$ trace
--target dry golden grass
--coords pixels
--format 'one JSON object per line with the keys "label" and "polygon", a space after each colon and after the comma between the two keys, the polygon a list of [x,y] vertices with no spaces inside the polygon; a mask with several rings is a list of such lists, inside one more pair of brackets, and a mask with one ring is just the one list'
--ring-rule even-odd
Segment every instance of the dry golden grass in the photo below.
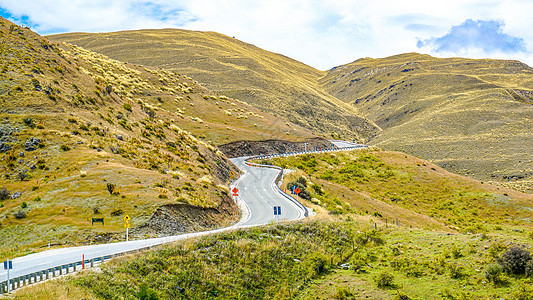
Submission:
{"label": "dry golden grass", "polygon": [[[111,233],[114,239],[122,239],[122,215],[130,214],[134,227],[144,224],[161,205],[183,203],[201,207],[217,207],[226,197],[230,171],[238,172],[214,145],[242,139],[250,140],[287,137],[297,141],[314,136],[310,131],[249,106],[241,101],[209,91],[188,77],[174,72],[126,64],[72,45],[54,45],[31,31],[17,26],[5,20],[0,20],[0,35],[4,39],[0,49],[0,110],[2,136],[11,150],[0,154],[0,188],[23,193],[20,198],[1,201],[0,209],[1,225],[0,237],[6,242],[0,248],[0,257],[11,257],[46,249],[49,242],[54,246],[95,242],[95,235]],[[39,138],[42,142],[35,151],[26,151],[23,143],[33,137]],[[220,226],[234,221],[238,210],[233,206],[233,211],[220,217]],[[91,217],[105,218],[105,226],[91,226]],[[16,219],[14,213],[25,211],[26,217]],[[114,196],[108,190],[108,183],[114,186]],[[19,174],[28,175],[20,181]],[[231,116],[222,113],[231,110]]]}
{"label": "dry golden grass", "polygon": [[[488,230],[484,223],[516,225],[526,226],[530,220],[530,212],[533,206],[533,196],[518,191],[481,182],[471,178],[451,173],[427,161],[397,152],[373,150],[329,154],[308,155],[297,158],[279,158],[272,160],[275,164],[289,168],[298,168],[293,172],[289,173],[284,179],[283,187],[301,177],[306,178],[308,188],[312,194],[313,199],[304,203],[313,207],[321,206],[334,213],[349,214],[354,212],[371,218],[378,222],[390,225],[398,221],[401,225],[446,232],[476,232]],[[323,209],[319,209],[316,217],[321,218],[327,214]],[[316,189],[317,185],[323,190],[323,195]]]}
{"label": "dry golden grass", "polygon": [[364,140],[380,130],[375,125],[360,117],[357,110],[323,91],[317,80],[325,73],[287,57],[267,51],[224,35],[213,32],[203,32],[169,29],[162,30],[144,30],[97,34],[75,33],[48,36],[51,40],[72,43],[104,54],[121,61],[162,68],[190,76],[207,88],[247,102],[261,109],[283,117],[288,120],[328,137],[333,133],[349,139],[355,138]]}
{"label": "dry golden grass", "polygon": [[533,173],[533,140],[532,136],[533,120],[533,69],[517,61],[491,60],[479,60],[459,58],[442,59],[413,53],[378,59],[361,59],[334,69],[321,79],[321,84],[334,96],[357,107],[361,113],[382,128],[383,132],[369,143],[387,149],[401,151],[427,159],[450,171],[482,180],[507,181],[522,185],[522,190],[531,189],[531,177]]}

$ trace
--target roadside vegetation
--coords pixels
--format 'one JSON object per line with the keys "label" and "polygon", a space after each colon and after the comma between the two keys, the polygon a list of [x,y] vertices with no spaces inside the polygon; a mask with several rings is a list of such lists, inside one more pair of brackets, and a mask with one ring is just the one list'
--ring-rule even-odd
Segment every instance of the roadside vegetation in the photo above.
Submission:
{"label": "roadside vegetation", "polygon": [[[375,149],[356,152],[344,152],[275,159],[264,163],[273,163],[294,169],[283,182],[290,189],[293,185],[309,194],[302,201],[315,209],[316,215],[304,221],[266,226],[224,233],[170,244],[139,254],[115,259],[102,266],[101,271],[88,270],[66,278],[26,288],[16,292],[17,299],[53,299],[56,291],[67,288],[70,296],[101,299],[351,299],[531,299],[533,278],[533,233],[520,214],[519,206],[530,203],[530,196],[481,183],[474,180],[449,173],[425,161],[396,152],[386,152]],[[493,216],[478,211],[477,219],[463,225],[449,222],[472,214],[470,201],[492,210]],[[508,194],[509,201],[492,208],[491,197],[500,193]],[[449,210],[439,202],[451,199],[461,205],[459,210]],[[385,189],[399,193],[400,201],[392,201],[383,194]],[[433,205],[420,201],[426,193],[436,194]],[[459,192],[481,194],[481,198],[457,197]],[[433,212],[442,213],[431,217],[425,214]],[[512,217],[504,214],[514,212]]]}
{"label": "roadside vegetation", "polygon": [[102,266],[101,271],[87,270],[71,276],[32,286],[16,291],[16,299],[53,299],[67,290],[71,298],[82,297],[98,299],[357,299],[380,299],[531,299],[531,268],[533,264],[530,256],[531,240],[520,233],[468,234],[452,234],[401,227],[380,227],[376,230],[370,217],[347,216],[329,219],[268,226],[219,234],[167,245],[139,254],[115,259]]}
{"label": "roadside vegetation", "polygon": [[[53,43],[30,30],[0,18],[0,172],[0,238],[4,241],[0,248],[0,258],[11,258],[56,247],[124,240],[123,216],[127,213],[132,219],[132,236],[143,237],[159,233],[159,229],[150,227],[150,219],[160,207],[171,207],[170,211],[178,211],[183,206],[216,210],[225,203],[219,214],[209,218],[209,228],[231,224],[238,218],[238,211],[229,198],[227,188],[231,172],[239,172],[218,149],[216,145],[242,139],[292,138],[296,140],[315,136],[307,130],[256,109],[243,102],[206,89],[189,77],[176,72],[123,63],[73,45]],[[179,215],[188,231],[204,228],[207,223],[190,221],[199,213],[191,217]],[[105,224],[92,225],[91,218],[105,218]]]}

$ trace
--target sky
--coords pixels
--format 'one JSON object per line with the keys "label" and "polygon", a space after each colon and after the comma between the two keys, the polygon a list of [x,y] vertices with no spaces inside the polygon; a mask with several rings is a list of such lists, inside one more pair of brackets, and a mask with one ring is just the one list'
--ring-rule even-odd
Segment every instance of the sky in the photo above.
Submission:
{"label": "sky", "polygon": [[181,0],[126,1],[118,0],[0,0],[0,15],[18,24],[28,26],[41,35],[70,32],[103,32],[155,28],[175,28],[219,32],[265,49],[291,57],[321,70],[325,70],[366,57],[378,58],[409,52],[416,52],[441,57],[457,56],[475,58],[517,59],[533,67],[533,0],[449,0],[445,1],[393,0]]}

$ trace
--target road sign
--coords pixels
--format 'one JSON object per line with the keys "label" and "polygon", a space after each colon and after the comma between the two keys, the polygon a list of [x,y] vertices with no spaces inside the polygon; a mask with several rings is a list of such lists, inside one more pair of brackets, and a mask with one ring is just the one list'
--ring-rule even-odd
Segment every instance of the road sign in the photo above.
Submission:
{"label": "road sign", "polygon": [[12,261],[11,260],[8,260],[4,261],[4,270],[11,269],[13,268],[12,263]]}
{"label": "road sign", "polygon": [[281,206],[275,206],[273,207],[274,213],[275,216],[281,215]]}
{"label": "road sign", "polygon": [[128,229],[129,227],[130,229],[130,223],[125,223],[124,226],[124,228]]}
{"label": "road sign", "polygon": [[235,178],[235,174],[232,170],[230,173],[230,178],[233,179]]}
{"label": "road sign", "polygon": [[123,218],[126,223],[127,223],[132,219],[127,215],[125,215]]}
{"label": "road sign", "polygon": [[237,197],[238,195],[239,188],[238,190],[235,186],[231,191],[233,192],[233,196]]}
{"label": "road sign", "polygon": [[301,191],[297,186],[294,190],[294,192],[298,195],[300,192],[301,194]]}

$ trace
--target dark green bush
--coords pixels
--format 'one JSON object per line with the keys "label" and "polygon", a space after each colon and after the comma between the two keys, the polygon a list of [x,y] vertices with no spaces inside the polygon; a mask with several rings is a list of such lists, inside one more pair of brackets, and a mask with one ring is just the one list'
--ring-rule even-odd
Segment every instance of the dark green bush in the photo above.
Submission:
{"label": "dark green bush", "polygon": [[11,196],[10,192],[5,188],[0,188],[0,200],[5,200],[10,198]]}
{"label": "dark green bush", "polygon": [[529,251],[517,246],[513,246],[504,253],[498,260],[499,264],[501,265],[504,271],[510,274],[524,274],[526,271],[526,267],[531,258]]}
{"label": "dark green bush", "polygon": [[385,271],[381,272],[381,273],[374,277],[374,280],[376,284],[379,288],[391,287],[395,284],[392,282],[394,281],[394,277],[393,275],[388,273]]}

